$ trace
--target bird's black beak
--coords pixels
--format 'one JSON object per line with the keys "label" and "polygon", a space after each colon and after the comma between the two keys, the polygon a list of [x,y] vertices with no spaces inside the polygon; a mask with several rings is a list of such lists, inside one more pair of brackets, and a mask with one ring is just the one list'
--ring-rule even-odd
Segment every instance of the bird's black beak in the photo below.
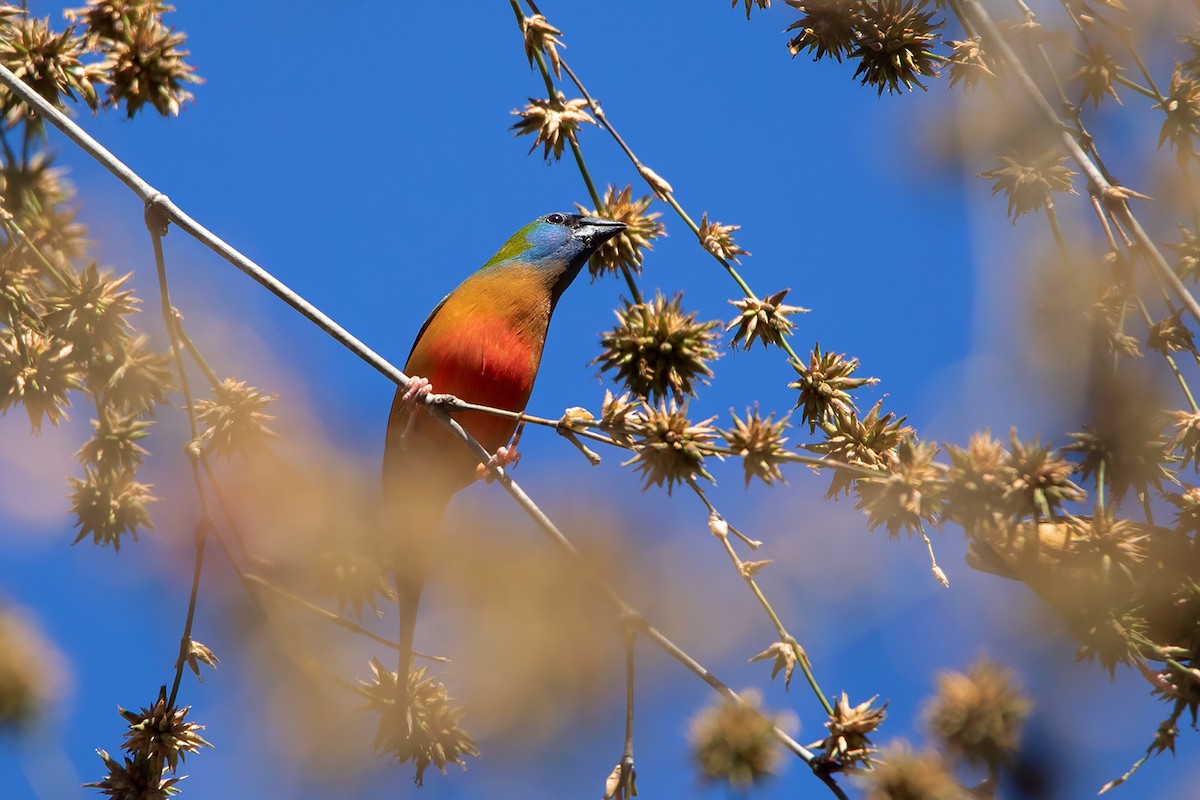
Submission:
{"label": "bird's black beak", "polygon": [[623,223],[617,221],[588,216],[579,216],[572,228],[572,237],[590,246],[596,247],[622,232],[627,226]]}

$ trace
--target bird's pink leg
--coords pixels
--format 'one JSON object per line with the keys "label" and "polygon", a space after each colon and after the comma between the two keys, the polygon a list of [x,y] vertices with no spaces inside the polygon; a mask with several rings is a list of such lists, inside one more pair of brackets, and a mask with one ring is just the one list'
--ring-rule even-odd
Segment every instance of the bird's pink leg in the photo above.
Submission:
{"label": "bird's pink leg", "polygon": [[428,395],[432,393],[432,387],[430,381],[422,376],[410,376],[409,385],[399,401],[408,409],[408,419],[402,437],[406,439],[411,433],[416,419],[416,406],[425,400]]}
{"label": "bird's pink leg", "polygon": [[519,462],[521,455],[517,448],[524,425],[523,421],[518,426],[508,446],[500,446],[491,457],[487,465],[480,464],[476,466],[476,476],[488,482],[494,480],[489,468],[491,466],[497,466],[502,468],[514,465]]}

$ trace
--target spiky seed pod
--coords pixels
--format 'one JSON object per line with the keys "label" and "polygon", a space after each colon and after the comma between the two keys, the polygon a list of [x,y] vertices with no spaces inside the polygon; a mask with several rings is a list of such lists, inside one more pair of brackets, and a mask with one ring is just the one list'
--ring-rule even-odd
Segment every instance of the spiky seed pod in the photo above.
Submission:
{"label": "spiky seed pod", "polygon": [[276,399],[276,395],[263,393],[241,381],[226,378],[215,390],[215,398],[197,401],[196,408],[198,421],[205,427],[198,443],[218,455],[227,457],[239,452],[245,454],[252,453],[265,447],[267,440],[279,436],[266,425],[275,418],[262,411]]}
{"label": "spiky seed pod", "polygon": [[813,61],[819,61],[827,55],[839,61],[853,49],[856,39],[856,29],[861,17],[861,8],[863,4],[860,0],[784,0],[787,4],[805,14],[802,18],[788,26],[786,32],[799,31],[796,35],[786,43],[793,58],[802,51],[813,54]]}
{"label": "spiky seed pod", "polygon": [[712,477],[705,468],[703,447],[714,442],[717,432],[711,424],[715,416],[693,424],[688,418],[686,405],[679,407],[673,399],[669,405],[664,400],[656,407],[643,404],[645,418],[640,434],[634,437],[635,455],[622,466],[634,465],[636,471],[640,472],[645,482],[643,488],[660,487],[665,483],[669,494],[675,484],[697,477],[712,481]]}
{"label": "spiky seed pod", "polygon": [[1163,496],[1177,508],[1175,525],[1175,529],[1181,533],[1192,535],[1200,534],[1200,487],[1187,487],[1183,493],[1166,492]]}
{"label": "spiky seed pod", "polygon": [[752,8],[756,6],[762,10],[769,9],[771,0],[732,0],[731,4],[731,8],[736,8],[739,2],[743,3],[745,8],[746,18],[748,21],[750,19]]}
{"label": "spiky seed pod", "polygon": [[427,676],[427,669],[423,667],[410,673],[407,694],[410,707],[402,717],[397,708],[398,684],[397,673],[386,669],[378,659],[371,658],[372,679],[359,682],[369,701],[360,708],[381,714],[374,744],[378,752],[389,755],[400,764],[412,760],[415,766],[415,783],[422,786],[424,773],[431,764],[445,775],[447,766],[452,764],[465,768],[464,756],[479,757],[479,751],[470,735],[458,725],[463,713],[461,708],[454,706],[444,684]]}
{"label": "spiky seed pod", "polygon": [[70,404],[69,393],[81,386],[81,377],[74,353],[73,345],[57,337],[45,335],[31,329],[15,330],[0,330],[0,413],[17,403],[23,405],[35,433],[39,432],[45,420],[54,426],[67,417],[66,409]]}
{"label": "spiky seed pod", "polygon": [[1086,496],[1083,490],[1069,479],[1074,470],[1074,465],[1067,461],[1054,455],[1050,446],[1042,445],[1038,436],[1028,442],[1020,441],[1014,428],[1010,434],[1011,447],[1007,466],[1011,469],[1011,481],[1005,492],[1005,502],[1013,516],[1052,516],[1062,512],[1063,503],[1082,501]]}
{"label": "spiky seed pod", "polygon": [[152,410],[154,406],[165,402],[167,394],[174,388],[175,376],[169,355],[150,351],[149,339],[144,333],[123,339],[119,347],[96,356],[89,361],[86,382],[88,390],[124,411],[145,413]]}
{"label": "spiky seed pod", "polygon": [[801,422],[809,422],[810,432],[839,416],[846,416],[855,412],[856,408],[850,392],[865,385],[873,385],[879,382],[876,378],[851,378],[860,365],[858,358],[847,359],[845,355],[821,351],[819,343],[814,346],[808,367],[794,361],[789,362],[801,379],[788,384],[788,388],[800,390],[797,407],[802,409]]}
{"label": "spiky seed pod", "polygon": [[1200,470],[1200,413],[1178,410],[1165,412],[1176,430],[1166,445],[1166,451],[1175,452],[1181,454],[1180,469],[1186,469],[1190,464]]}
{"label": "spiky seed pod", "polygon": [[1083,62],[1077,71],[1071,76],[1070,80],[1081,82],[1080,106],[1091,99],[1095,109],[1105,96],[1111,96],[1119,105],[1121,102],[1112,83],[1125,69],[1108,50],[1098,43],[1093,43],[1088,45],[1083,55]]}
{"label": "spiky seed pod", "polygon": [[[0,252],[0,319],[20,320],[25,317],[35,317],[40,315],[41,310],[33,305],[34,300],[42,291],[36,272],[14,247],[5,247]],[[0,184],[0,195],[4,190]]]}
{"label": "spiky seed pod", "polygon": [[588,262],[589,272],[593,281],[607,273],[620,273],[623,268],[640,274],[643,261],[642,250],[653,249],[652,240],[666,236],[665,225],[657,221],[661,216],[660,212],[648,212],[653,196],[645,196],[635,200],[631,197],[632,186],[628,185],[620,191],[613,185],[608,185],[601,208],[589,210],[576,202],[576,207],[581,213],[622,222],[627,226],[616,236],[604,242]]}
{"label": "spiky seed pod", "polygon": [[694,394],[697,383],[706,383],[713,374],[707,362],[720,356],[714,345],[718,337],[719,321],[696,322],[696,312],[683,312],[681,292],[668,300],[657,292],[652,302],[632,304],[627,301],[616,313],[618,325],[601,337],[602,352],[592,363],[599,364],[601,371],[616,370],[615,379],[639,396],[651,399],[673,397],[677,400]]}
{"label": "spiky seed pod", "polygon": [[616,396],[610,390],[606,390],[601,412],[601,423],[606,431],[619,443],[629,446],[633,444],[633,436],[640,434],[645,428],[646,417],[640,404],[631,400],[628,392]]}
{"label": "spiky seed pod", "polygon": [[1113,519],[1110,509],[1104,513],[1098,513],[1091,517],[1074,519],[1069,540],[1069,562],[1072,567],[1085,569],[1107,590],[1133,588],[1137,582],[1136,574],[1137,566],[1146,560],[1150,535],[1146,527],[1125,519]]}
{"label": "spiky seed pod", "polygon": [[878,707],[874,706],[877,696],[854,706],[850,705],[848,694],[843,692],[837,700],[833,712],[825,723],[829,733],[821,743],[821,747],[827,756],[848,769],[872,766],[871,757],[876,751],[869,736],[880,727],[886,718],[887,702]]}
{"label": "spiky seed pod", "polygon": [[184,656],[184,662],[193,672],[199,681],[203,684],[204,680],[201,674],[200,665],[205,665],[215,670],[220,660],[209,647],[195,640],[189,640],[187,652]]}
{"label": "spiky seed pod", "polygon": [[866,800],[897,800],[901,798],[919,798],[923,800],[961,800],[970,794],[956,782],[950,769],[936,751],[915,751],[907,741],[899,740],[883,750],[874,762],[875,768],[861,774],[861,781],[866,789]]}
{"label": "spiky seed pod", "polygon": [[749,349],[755,340],[761,341],[765,347],[771,345],[781,346],[784,338],[792,332],[795,324],[786,317],[798,313],[807,313],[808,309],[782,303],[790,289],[785,289],[764,299],[750,298],[728,301],[740,311],[739,316],[730,321],[726,327],[726,332],[737,329],[730,346],[735,348],[741,343],[744,349]]}
{"label": "spiky seed pod", "polygon": [[1138,640],[1146,640],[1149,627],[1147,619],[1135,611],[1123,610],[1110,610],[1104,613],[1077,614],[1069,620],[1071,632],[1080,642],[1077,652],[1077,659],[1090,661],[1097,660],[1113,680],[1118,666],[1131,666],[1145,660]]}
{"label": "spiky seed pod", "polygon": [[559,160],[568,141],[575,141],[581,124],[596,124],[586,110],[588,102],[581,98],[569,100],[559,91],[554,98],[544,99],[529,98],[529,102],[524,109],[511,111],[521,119],[509,128],[515,131],[514,136],[537,134],[529,152],[533,152],[539,144],[544,144],[544,160],[550,161],[552,152],[554,160]]}
{"label": "spiky seed pod", "polygon": [[545,54],[550,66],[557,77],[561,78],[561,59],[557,47],[567,47],[556,37],[562,35],[562,31],[551,25],[543,15],[538,12],[531,16],[523,17],[521,26],[523,34],[525,51],[528,63],[532,67],[535,52],[541,52]]}
{"label": "spiky seed pod", "polygon": [[707,212],[703,212],[697,235],[703,248],[710,253],[719,258],[739,263],[738,256],[751,254],[734,243],[732,232],[740,229],[740,225],[724,225],[716,221],[710,222],[707,217]]}
{"label": "spiky seed pod", "polygon": [[970,90],[982,83],[992,83],[997,77],[989,65],[979,37],[973,37],[965,40],[956,40],[949,43],[952,49],[949,66],[950,88],[954,88],[960,81],[966,90]]}
{"label": "spiky seed pod", "polygon": [[128,333],[130,326],[126,318],[137,312],[139,303],[132,290],[124,288],[132,273],[116,278],[106,271],[101,273],[94,261],[80,272],[67,272],[69,285],[50,292],[45,299],[44,322],[50,331],[76,346],[76,353],[99,352],[119,346],[121,341]]}
{"label": "spiky seed pod", "polygon": [[134,481],[132,473],[121,470],[103,475],[90,466],[84,466],[84,479],[71,477],[67,480],[71,488],[71,512],[76,518],[76,525],[79,529],[75,544],[90,535],[94,543],[103,546],[111,545],[118,553],[122,535],[129,534],[136,540],[139,529],[153,527],[146,508],[147,504],[156,500],[149,492],[152,486]]}
{"label": "spiky seed pod", "polygon": [[184,719],[191,707],[176,708],[168,707],[165,688],[163,686],[155,703],[150,707],[134,712],[119,708],[119,712],[130,726],[124,735],[123,749],[135,757],[144,756],[154,763],[163,765],[171,772],[176,772],[179,762],[185,760],[186,754],[199,752],[201,746],[213,747],[198,733],[205,727]]}
{"label": "spiky seed pod", "polygon": [[780,759],[779,747],[773,735],[774,720],[761,711],[761,696],[755,689],[742,692],[742,702],[721,698],[713,705],[699,712],[690,722],[689,738],[693,759],[705,780],[710,782],[723,781],[736,790],[745,790],[773,774],[778,767]]}
{"label": "spiky seed pod", "polygon": [[123,763],[115,760],[105,750],[97,750],[97,754],[101,757],[108,771],[102,781],[86,783],[82,787],[95,789],[100,793],[116,800],[166,800],[178,792],[176,785],[183,776],[164,779],[161,765],[142,755],[131,758],[127,756],[123,758]]}
{"label": "spiky seed pod", "polygon": [[100,474],[106,475],[118,472],[134,473],[148,452],[137,443],[148,436],[153,420],[146,419],[135,413],[124,413],[111,406],[103,406],[99,418],[91,420],[94,436],[75,454],[83,463],[94,466]]}
{"label": "spiky seed pod", "polygon": [[174,10],[172,6],[155,0],[88,0],[86,6],[73,9],[68,9],[63,12],[67,19],[77,22],[81,21],[86,25],[88,37],[92,39],[103,39],[119,41],[126,35],[128,18],[143,14],[155,14],[160,15]]}
{"label": "spiky seed pod", "polygon": [[1182,280],[1195,280],[1200,279],[1200,238],[1196,237],[1189,229],[1181,226],[1181,235],[1182,241],[1178,243],[1168,243],[1167,246],[1175,252],[1177,257],[1175,268],[1176,272]]}
{"label": "spiky seed pod", "polygon": [[1013,477],[1008,462],[1009,454],[1000,441],[992,436],[989,430],[974,433],[964,449],[948,444],[946,449],[951,464],[946,475],[946,504],[944,510],[945,518],[957,522],[969,533],[980,523],[993,521],[1005,511],[1004,497]]}
{"label": "spiky seed pod", "polygon": [[1021,728],[1032,707],[1012,673],[993,661],[983,658],[971,665],[966,672],[949,671],[941,672],[937,679],[937,693],[924,710],[925,721],[931,733],[941,741],[949,751],[962,756],[971,764],[984,764],[994,770],[1010,762],[1019,749]]}
{"label": "spiky seed pod", "polygon": [[[53,166],[52,157],[44,151],[38,151],[26,158],[0,160],[0,187],[3,191],[3,205],[32,244],[54,261],[74,261],[82,257],[86,249],[86,227],[75,222],[75,209],[68,205],[75,195],[74,187],[65,177],[66,169]],[[29,259],[28,265],[40,274],[46,269],[39,259]]]}
{"label": "spiky seed pod", "polygon": [[[79,59],[88,50],[83,37],[76,36],[74,26],[56,34],[49,28],[49,18],[41,19],[24,16],[6,22],[6,36],[0,36],[0,62],[39,94],[57,107],[62,108],[64,97],[73,100],[78,96],[94,111],[99,105],[95,85],[106,81],[102,69],[96,65],[84,65]],[[11,127],[23,119],[40,126],[40,120],[21,101],[6,89],[0,88],[0,108],[6,125]]]}
{"label": "spiky seed pod", "polygon": [[1200,137],[1200,76],[1184,76],[1180,65],[1176,64],[1166,97],[1163,102],[1154,107],[1163,110],[1166,116],[1161,128],[1158,143],[1160,150],[1164,143],[1169,142],[1181,162],[1195,155],[1196,142]]}
{"label": "spiky seed pod", "polygon": [[1124,325],[1128,317],[1129,299],[1127,291],[1119,286],[1114,285],[1106,288],[1100,298],[1089,307],[1087,314],[1097,330],[1097,335],[1108,355],[1122,355],[1132,358],[1139,358],[1142,354],[1139,340],[1125,332]]}
{"label": "spiky seed pod", "polygon": [[774,421],[774,412],[763,420],[756,403],[753,409],[748,409],[744,421],[731,408],[730,413],[734,423],[732,428],[719,431],[732,451],[743,460],[746,487],[755,476],[768,485],[778,482],[786,483],[779,466],[781,457],[786,451],[787,438],[784,434],[790,426],[786,416],[778,421]]}
{"label": "spiky seed pod", "polygon": [[899,442],[887,473],[878,478],[860,479],[855,485],[858,501],[855,508],[867,511],[869,528],[873,530],[885,524],[890,537],[896,537],[902,528],[911,533],[921,530],[923,522],[937,525],[944,502],[944,469],[933,460],[939,451],[935,443],[917,442],[910,437]]}
{"label": "spiky seed pod", "polygon": [[1181,63],[1181,69],[1185,72],[1194,77],[1200,77],[1200,25],[1196,25],[1191,33],[1180,36],[1180,40],[1185,46],[1190,53],[1190,57]]}
{"label": "spiky seed pod", "polygon": [[352,610],[355,616],[361,618],[365,607],[378,611],[381,607],[381,601],[389,601],[394,597],[389,580],[390,573],[385,569],[385,563],[362,542],[347,542],[341,541],[323,551],[316,557],[312,585],[319,594],[336,598],[340,610]]}
{"label": "spiky seed pod", "polygon": [[115,106],[124,103],[128,117],[132,117],[148,102],[163,116],[177,116],[182,105],[194,99],[193,95],[184,85],[204,83],[195,73],[195,69],[183,60],[191,53],[183,48],[187,35],[163,24],[161,15],[148,10],[125,16],[129,24],[121,32],[120,39],[104,40],[105,60],[99,65],[110,75],[111,83],[107,90],[107,102]]}
{"label": "spiky seed pod", "polygon": [[980,177],[993,181],[992,196],[1003,193],[1008,201],[1007,214],[1014,223],[1021,215],[1053,206],[1051,192],[1076,194],[1071,184],[1075,173],[1065,166],[1066,158],[1056,148],[1032,157],[1016,155],[999,157],[1000,167],[980,173]]}
{"label": "spiky seed pod", "polygon": [[1184,309],[1181,307],[1163,319],[1150,326],[1146,343],[1148,348],[1159,352],[1165,355],[1172,352],[1185,351],[1195,354],[1196,350],[1192,332],[1183,324],[1182,319]]}
{"label": "spiky seed pod", "polygon": [[857,26],[858,35],[850,57],[860,59],[854,76],[864,85],[874,86],[880,95],[886,90],[891,94],[900,92],[902,87],[910,91],[915,86],[924,89],[920,77],[937,77],[937,60],[930,46],[938,39],[937,29],[942,26],[942,22],[933,20],[933,12],[924,10],[925,0],[876,0],[861,5],[861,17]]}
{"label": "spiky seed pod", "polygon": [[[883,472],[892,468],[896,461],[896,447],[913,435],[913,428],[904,424],[906,418],[896,417],[893,413],[881,414],[882,400],[874,405],[866,416],[860,419],[855,412],[835,415],[834,419],[836,430],[823,442],[802,445],[805,449],[825,456],[828,461],[847,463]],[[825,497],[833,497],[848,492],[857,478],[846,471],[833,468],[833,479]]]}

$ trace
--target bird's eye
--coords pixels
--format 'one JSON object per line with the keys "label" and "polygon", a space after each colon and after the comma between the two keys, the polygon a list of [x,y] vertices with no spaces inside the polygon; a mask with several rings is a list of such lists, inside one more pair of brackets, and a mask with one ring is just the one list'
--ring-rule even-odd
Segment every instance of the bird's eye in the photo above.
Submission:
{"label": "bird's eye", "polygon": [[546,218],[549,223],[554,224],[562,224],[565,222],[565,218],[562,214],[556,213],[552,213]]}

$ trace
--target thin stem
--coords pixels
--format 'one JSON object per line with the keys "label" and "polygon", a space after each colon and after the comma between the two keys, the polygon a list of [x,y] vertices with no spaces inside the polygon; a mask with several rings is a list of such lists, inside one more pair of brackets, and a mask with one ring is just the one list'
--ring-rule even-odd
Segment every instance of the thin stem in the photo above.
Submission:
{"label": "thin stem", "polygon": [[630,798],[634,796],[634,759],[633,755],[635,662],[636,630],[627,624],[624,628],[626,672],[626,701],[625,732],[623,752],[620,764],[621,770],[620,781],[624,791],[623,797]]}

